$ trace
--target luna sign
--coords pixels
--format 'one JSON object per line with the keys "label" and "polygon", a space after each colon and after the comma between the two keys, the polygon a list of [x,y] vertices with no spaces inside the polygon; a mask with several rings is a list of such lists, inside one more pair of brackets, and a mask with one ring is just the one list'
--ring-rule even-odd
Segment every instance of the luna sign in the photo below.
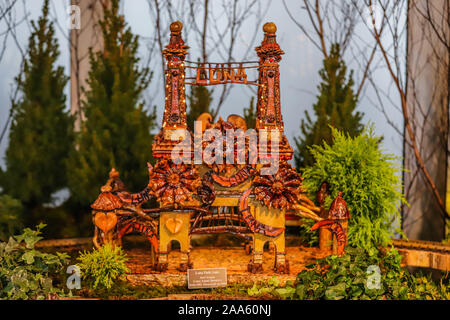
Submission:
{"label": "luna sign", "polygon": [[253,81],[248,81],[247,76],[246,69],[255,67],[244,67],[242,62],[237,64],[239,65],[233,67],[231,63],[202,63],[195,67],[188,66],[188,68],[196,69],[196,78],[188,78],[196,81],[194,83],[190,83],[186,82],[186,84],[199,85],[213,85],[230,83],[247,84],[257,84]]}

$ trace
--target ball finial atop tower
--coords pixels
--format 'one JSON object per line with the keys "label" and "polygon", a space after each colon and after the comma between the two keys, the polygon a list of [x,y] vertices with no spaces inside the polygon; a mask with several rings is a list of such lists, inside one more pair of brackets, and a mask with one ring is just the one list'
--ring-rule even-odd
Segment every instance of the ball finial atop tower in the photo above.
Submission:
{"label": "ball finial atop tower", "polygon": [[276,25],[272,22],[267,22],[269,23],[265,23],[263,27],[263,31],[267,33],[276,33],[277,29]]}
{"label": "ball finial atop tower", "polygon": [[170,31],[173,32],[180,32],[182,30],[183,26],[182,22],[178,21],[174,21],[176,22],[171,23],[170,27]]}

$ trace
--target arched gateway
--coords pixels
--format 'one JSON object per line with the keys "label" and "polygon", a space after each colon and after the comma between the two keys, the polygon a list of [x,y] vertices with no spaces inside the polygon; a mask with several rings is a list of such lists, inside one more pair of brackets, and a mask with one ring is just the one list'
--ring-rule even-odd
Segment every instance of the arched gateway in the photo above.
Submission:
{"label": "arched gateway", "polygon": [[[276,253],[274,270],[279,273],[289,273],[289,265],[285,257],[285,214],[290,212],[319,221],[315,227],[329,228],[335,235],[334,248],[337,254],[342,254],[346,239],[346,222],[349,217],[345,210],[330,210],[328,220],[323,217],[325,212],[305,196],[300,175],[287,161],[292,158],[293,151],[285,135],[280,105],[280,82],[279,63],[284,53],[276,42],[276,27],[274,23],[266,23],[263,28],[264,40],[255,50],[260,60],[256,62],[194,63],[185,60],[189,48],[182,39],[182,23],[177,21],[171,24],[170,41],[163,52],[166,60],[165,105],[162,127],[153,144],[153,156],[158,160],[154,167],[148,164],[149,184],[143,191],[133,194],[126,191],[117,171],[111,170],[109,179],[98,198],[92,205],[95,230],[94,243],[96,247],[108,242],[120,244],[123,235],[136,231],[144,235],[151,243],[155,256],[154,267],[161,271],[167,270],[168,261],[168,245],[174,240],[179,242],[182,254],[179,269],[185,271],[192,266],[189,256],[191,234],[233,233],[251,242],[252,256],[248,265],[248,272],[262,272],[263,245],[268,241],[275,245]],[[248,130],[244,118],[233,114],[225,121],[220,118],[216,123],[211,123],[211,116],[206,113],[200,116],[194,133],[189,130],[186,121],[185,85],[219,85],[226,83],[233,83],[258,86],[256,130]],[[146,210],[140,206],[155,197],[160,208]],[[247,69],[258,69],[258,80],[247,79]],[[194,71],[191,76],[185,76],[188,70]]]}

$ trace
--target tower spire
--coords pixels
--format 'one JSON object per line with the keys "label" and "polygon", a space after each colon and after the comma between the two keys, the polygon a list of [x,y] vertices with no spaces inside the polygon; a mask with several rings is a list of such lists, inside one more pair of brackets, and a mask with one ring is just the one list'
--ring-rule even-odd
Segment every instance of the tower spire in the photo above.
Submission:
{"label": "tower spire", "polygon": [[[276,40],[276,35],[277,27],[273,22],[269,22],[263,25],[264,38],[260,46],[255,49],[257,54],[260,58],[259,63],[259,67],[257,111],[256,130],[275,130],[279,133],[276,138],[279,143],[279,157],[282,159],[291,159],[293,151],[288,142],[284,134],[284,125],[281,112],[280,93],[280,79],[279,64],[281,57],[284,53],[281,49]],[[272,141],[274,137],[270,137],[269,140]],[[260,157],[262,153],[260,149]]]}
{"label": "tower spire", "polygon": [[165,90],[165,107],[162,128],[160,134],[156,136],[153,148],[153,156],[157,158],[170,158],[173,148],[177,148],[181,147],[179,142],[185,138],[185,134],[189,130],[186,123],[185,78],[185,68],[184,64],[185,58],[188,53],[189,46],[185,45],[181,35],[182,31],[183,25],[180,21],[176,21],[170,24],[170,31],[171,31],[169,44],[163,49],[163,54],[166,60],[166,64],[165,75],[166,79]]}

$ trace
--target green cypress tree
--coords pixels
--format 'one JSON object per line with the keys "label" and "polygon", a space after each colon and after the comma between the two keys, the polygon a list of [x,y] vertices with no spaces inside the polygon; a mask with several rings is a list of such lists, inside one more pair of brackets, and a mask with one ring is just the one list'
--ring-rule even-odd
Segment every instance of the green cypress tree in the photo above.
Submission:
{"label": "green cypress tree", "polygon": [[188,103],[189,101],[188,109],[186,117],[187,124],[190,129],[193,133],[194,127],[194,123],[197,119],[202,113],[211,113],[210,105],[213,99],[212,97],[213,91],[208,89],[204,86],[192,86],[190,92],[188,96]]}
{"label": "green cypress tree", "polygon": [[154,108],[151,114],[144,109],[145,103],[142,99],[142,93],[149,86],[151,75],[150,70],[139,66],[139,59],[137,55],[138,45],[138,37],[132,34],[131,29],[126,24],[123,17],[118,15],[119,1],[115,0],[111,2],[111,8],[105,10],[104,19],[100,22],[103,38],[103,52],[90,52],[90,69],[87,82],[89,87],[85,92],[86,98],[83,104],[83,110],[86,117],[76,141],[77,147],[71,154],[68,163],[69,187],[71,191],[72,200],[80,204],[87,205],[95,199],[99,192],[100,186],[104,184],[112,167],[116,168],[120,173],[122,179],[130,191],[136,191],[141,189],[148,183],[147,161],[152,162],[152,150],[153,136],[151,132],[155,124],[156,114]]}
{"label": "green cypress tree", "polygon": [[319,87],[320,94],[317,98],[317,102],[313,105],[313,111],[316,118],[314,121],[306,110],[305,113],[306,122],[303,118],[300,127],[302,135],[294,139],[296,144],[297,149],[295,155],[295,161],[297,168],[303,168],[313,165],[314,160],[309,149],[313,145],[323,145],[324,141],[330,146],[332,142],[332,137],[331,126],[353,137],[358,135],[363,131],[363,126],[361,122],[363,114],[355,111],[357,104],[357,100],[352,88],[354,84],[351,71],[347,80],[347,68],[341,56],[339,44],[334,44],[331,48],[329,56],[323,62],[323,68],[319,73],[322,81]]}
{"label": "green cypress tree", "polygon": [[31,210],[51,201],[53,193],[66,186],[66,174],[64,162],[70,151],[73,141],[72,117],[65,110],[66,97],[63,91],[69,78],[64,75],[64,68],[55,64],[60,53],[53,24],[49,19],[49,1],[45,0],[41,17],[36,21],[31,21],[32,31],[29,40],[26,57],[20,74],[15,79],[21,97],[17,102],[13,102],[13,117],[9,135],[9,144],[5,156],[6,170],[1,175],[0,183],[4,193],[8,194],[21,201],[27,209],[29,221],[31,214]]}
{"label": "green cypress tree", "polygon": [[254,102],[254,97],[251,97],[250,103],[248,108],[244,108],[244,118],[247,124],[248,129],[255,129],[256,125],[256,112]]}

